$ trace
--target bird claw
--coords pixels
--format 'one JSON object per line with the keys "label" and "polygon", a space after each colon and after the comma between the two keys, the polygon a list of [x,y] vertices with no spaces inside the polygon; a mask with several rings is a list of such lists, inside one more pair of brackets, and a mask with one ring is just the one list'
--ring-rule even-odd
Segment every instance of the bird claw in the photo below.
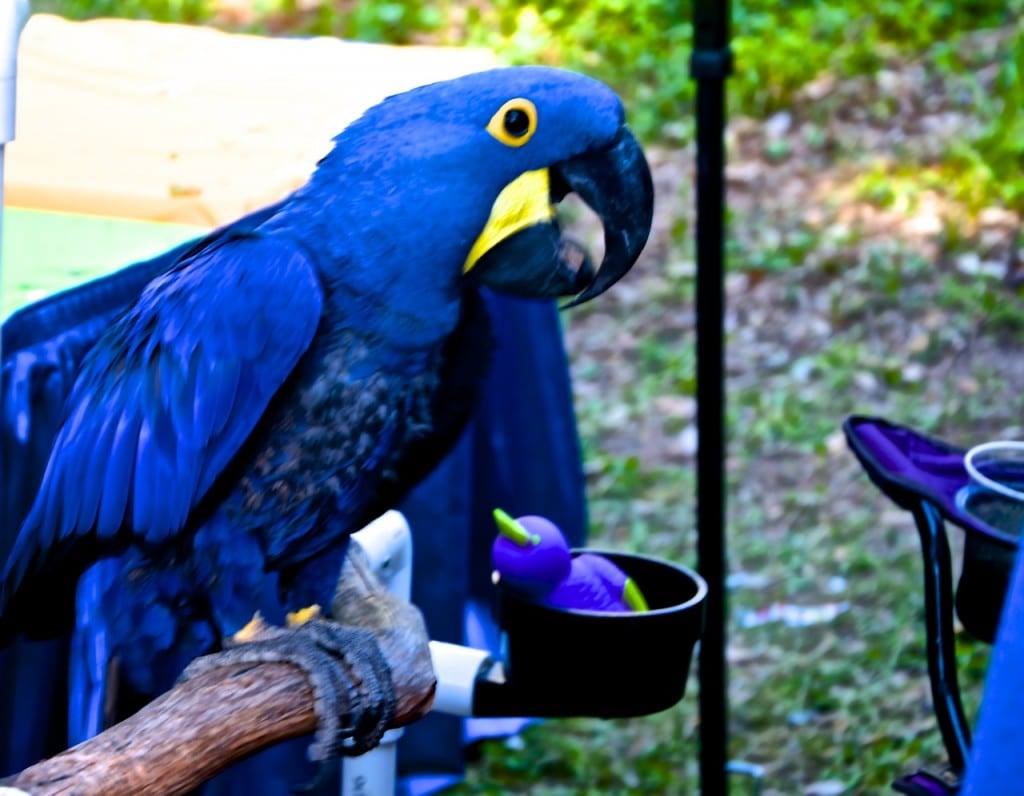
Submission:
{"label": "bird claw", "polygon": [[337,770],[337,764],[338,758],[334,758],[330,760],[322,761],[318,764],[316,773],[311,781],[304,783],[290,786],[291,792],[298,794],[311,793],[319,791],[323,786],[332,781]]}
{"label": "bird claw", "polygon": [[307,676],[313,691],[317,725],[313,742],[306,753],[312,762],[331,763],[338,755],[355,756],[375,748],[395,717],[397,702],[389,666],[373,633],[365,629],[348,627],[326,620],[314,619],[295,627],[281,628],[264,624],[248,634],[244,642],[229,640],[223,652],[195,660],[185,670],[180,679],[186,680],[212,668],[239,663],[285,662],[299,667]]}
{"label": "bird claw", "polygon": [[[293,631],[303,638],[310,636],[315,649],[327,654],[332,664],[327,666],[328,684],[318,693],[314,682],[314,693],[319,721],[315,742],[309,749],[310,759],[316,761],[332,760],[337,754],[355,757],[377,746],[395,716],[397,704],[389,666],[373,633],[365,629],[348,627],[324,620],[311,620]],[[313,680],[314,672],[306,670]],[[336,722],[336,726],[329,726],[330,721]]]}

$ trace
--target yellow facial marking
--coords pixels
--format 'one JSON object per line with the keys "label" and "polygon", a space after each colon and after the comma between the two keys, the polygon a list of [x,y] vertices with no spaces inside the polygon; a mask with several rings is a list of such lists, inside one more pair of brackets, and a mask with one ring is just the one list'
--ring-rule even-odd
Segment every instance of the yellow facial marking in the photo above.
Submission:
{"label": "yellow facial marking", "polygon": [[517,98],[508,101],[493,115],[486,128],[493,137],[502,143],[512,147],[520,147],[527,143],[533,135],[537,127],[537,110],[535,104],[524,98]]}
{"label": "yellow facial marking", "polygon": [[463,268],[463,273],[468,272],[484,254],[506,238],[528,227],[549,221],[555,213],[550,201],[549,176],[547,168],[524,173],[507,185],[498,196],[493,205],[490,216],[483,230],[472,247]]}

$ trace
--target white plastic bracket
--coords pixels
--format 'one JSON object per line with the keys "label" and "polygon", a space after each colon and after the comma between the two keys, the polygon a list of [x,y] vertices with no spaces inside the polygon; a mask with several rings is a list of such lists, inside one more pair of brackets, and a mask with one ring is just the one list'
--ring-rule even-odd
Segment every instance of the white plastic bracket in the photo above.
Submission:
{"label": "white plastic bracket", "polygon": [[[410,600],[413,554],[411,531],[405,518],[399,511],[390,510],[351,536],[352,542],[359,545],[366,554],[372,569],[389,592],[405,600]],[[397,743],[402,734],[401,729],[392,729],[385,733],[379,746],[358,757],[345,758],[342,763],[341,780],[341,796],[395,796],[397,757]]]}
{"label": "white plastic bracket", "polygon": [[29,14],[29,0],[0,0],[0,145],[14,140],[15,134],[16,81],[17,73],[17,58],[19,38]]}
{"label": "white plastic bracket", "polygon": [[[433,710],[459,716],[472,716],[474,687],[481,676],[500,682],[503,677],[502,667],[485,651],[431,640],[430,650],[437,683]],[[411,532],[405,517],[392,509],[353,535],[352,540],[360,546],[366,554],[373,570],[392,594],[408,600],[411,596],[413,548]],[[401,734],[401,730],[389,730],[380,746],[359,757],[343,760],[341,793],[345,796],[393,796],[395,787],[396,743]]]}

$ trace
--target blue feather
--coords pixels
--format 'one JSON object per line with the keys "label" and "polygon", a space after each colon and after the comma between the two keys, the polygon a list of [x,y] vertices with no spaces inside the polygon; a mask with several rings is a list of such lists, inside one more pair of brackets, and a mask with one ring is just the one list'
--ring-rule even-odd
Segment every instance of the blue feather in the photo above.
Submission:
{"label": "blue feather", "polygon": [[207,437],[201,429],[197,429],[196,404],[196,382],[199,358],[195,353],[185,363],[179,363],[168,357],[160,357],[155,360],[156,373],[154,377],[159,379],[158,395],[163,402],[163,408],[170,412],[174,429],[177,433],[179,442],[198,448]]}
{"label": "blue feather", "polygon": [[[107,474],[104,486],[104,501],[110,493],[111,505],[124,505],[127,512],[128,494],[135,477],[135,462],[140,422],[138,415],[124,410],[119,416],[115,415],[116,427],[108,445],[97,449],[100,455],[106,454],[107,460],[106,466]],[[80,527],[90,527],[91,518],[83,514],[80,518]],[[120,524],[110,524],[108,533],[115,533]],[[83,501],[96,499],[87,492],[83,494]]]}
{"label": "blue feather", "polygon": [[239,382],[243,369],[239,360],[232,358],[212,358],[208,357],[203,359],[197,371],[193,408],[197,429],[200,436],[207,439],[211,438],[217,429],[223,430],[237,408],[241,408],[252,396],[239,391]]}
{"label": "blue feather", "polygon": [[[214,366],[219,370],[218,377],[220,388],[216,394],[216,400],[196,408],[197,416],[203,418],[207,425],[203,429],[209,436],[221,434],[231,419],[232,409],[240,399],[239,393],[247,390],[249,376],[239,368],[234,360],[216,359]],[[245,384],[240,383],[245,379]]]}
{"label": "blue feather", "polygon": [[103,559],[88,569],[79,580],[76,595],[76,628],[70,649],[69,682],[68,740],[72,746],[97,734],[104,726],[104,706],[107,697],[108,667],[110,660],[110,643],[107,619],[99,608],[102,597],[116,577],[120,562],[115,559]]}
{"label": "blue feather", "polygon": [[[82,502],[79,512],[80,522],[84,525],[96,525],[98,517],[102,492],[102,487],[104,472],[100,467],[94,467],[87,470],[84,481],[81,486],[82,492]],[[105,428],[105,432],[97,446],[97,451],[105,451],[110,444],[110,440],[115,430],[115,424],[112,418]]]}

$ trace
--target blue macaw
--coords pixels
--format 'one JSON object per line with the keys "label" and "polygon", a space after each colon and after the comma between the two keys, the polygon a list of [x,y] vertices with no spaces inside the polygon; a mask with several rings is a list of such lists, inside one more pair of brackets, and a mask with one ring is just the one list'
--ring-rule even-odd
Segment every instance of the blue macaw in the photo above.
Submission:
{"label": "blue macaw", "polygon": [[[573,305],[597,297],[629,270],[646,240],[651,221],[652,191],[649,172],[615,95],[603,85],[573,73],[530,66],[486,72],[414,90],[382,102],[342,132],[305,187],[251,221],[219,231],[181,253],[101,336],[80,365],[42,479],[0,578],[0,638],[49,636],[74,622],[74,595],[104,618],[82,617],[118,656],[124,681],[142,696],[165,690],[191,658],[215,648],[258,611],[274,619],[303,605],[328,605],[349,533],[401,499],[451,449],[472,409],[493,345],[479,285],[533,298],[574,295]],[[605,257],[596,271],[580,247],[561,236],[552,205],[572,190],[598,213],[605,227]],[[105,557],[79,581],[87,564]]]}

